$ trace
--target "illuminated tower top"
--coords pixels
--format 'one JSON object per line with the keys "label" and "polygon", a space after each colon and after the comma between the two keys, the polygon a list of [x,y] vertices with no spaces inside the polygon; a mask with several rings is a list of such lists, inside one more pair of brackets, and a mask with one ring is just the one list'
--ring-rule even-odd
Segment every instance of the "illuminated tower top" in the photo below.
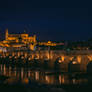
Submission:
{"label": "illuminated tower top", "polygon": [[8,40],[8,36],[9,32],[8,34],[8,29],[6,29],[5,38],[7,40]]}

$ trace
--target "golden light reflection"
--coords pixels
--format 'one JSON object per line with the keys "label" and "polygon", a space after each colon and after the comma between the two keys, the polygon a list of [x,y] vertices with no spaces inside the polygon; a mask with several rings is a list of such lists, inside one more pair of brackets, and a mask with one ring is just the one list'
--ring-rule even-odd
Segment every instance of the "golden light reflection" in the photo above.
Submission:
{"label": "golden light reflection", "polygon": [[81,63],[81,56],[77,56],[77,59],[78,63]]}
{"label": "golden light reflection", "polygon": [[17,55],[18,55],[19,58],[20,56],[20,52],[19,51]]}
{"label": "golden light reflection", "polygon": [[24,78],[22,81],[23,83],[28,84],[29,82],[28,78]]}
{"label": "golden light reflection", "polygon": [[4,75],[6,75],[6,66],[4,64]]}
{"label": "golden light reflection", "polygon": [[89,55],[87,56],[90,61],[92,61],[92,55]]}
{"label": "golden light reflection", "polygon": [[25,58],[29,55],[27,53],[23,54],[26,56],[24,56]]}
{"label": "golden light reflection", "polygon": [[15,53],[13,51],[12,56],[15,56]]}
{"label": "golden light reflection", "polygon": [[17,74],[16,70],[16,66],[14,69],[14,74],[15,78],[17,76],[16,72]]}
{"label": "golden light reflection", "polygon": [[28,77],[30,77],[30,70],[28,70]]}
{"label": "golden light reflection", "polygon": [[64,76],[60,75],[59,76],[59,82],[60,84],[64,84],[65,80],[64,82]]}
{"label": "golden light reflection", "polygon": [[9,76],[11,76],[11,66],[9,66]]}
{"label": "golden light reflection", "polygon": [[13,56],[9,56],[9,59],[13,58],[11,57]]}
{"label": "golden light reflection", "polygon": [[21,79],[23,79],[23,77],[24,73],[23,68],[21,68]]}
{"label": "golden light reflection", "polygon": [[73,84],[76,84],[76,79],[71,80],[73,81]]}
{"label": "golden light reflection", "polygon": [[37,72],[39,71],[35,72],[35,79],[38,80],[39,80],[39,72]]}
{"label": "golden light reflection", "polygon": [[65,60],[65,56],[61,56],[61,60],[64,61]]}
{"label": "golden light reflection", "polygon": [[1,64],[1,72],[3,68]]}
{"label": "golden light reflection", "polygon": [[49,83],[50,82],[49,78],[50,77],[46,75],[45,78],[46,82]]}
{"label": "golden light reflection", "polygon": [[9,68],[4,65],[0,65],[0,74],[2,75],[6,74],[5,75],[10,77],[13,78],[19,79],[19,77],[22,81],[22,83],[24,83],[28,84],[29,83],[29,79],[37,81],[40,83],[51,84],[55,85],[58,84],[66,84],[73,83],[71,84],[84,83],[82,82],[87,83],[87,79],[78,79],[72,78],[71,80],[69,76],[71,76],[66,74],[54,75],[55,74],[51,75],[46,75],[46,72],[42,72],[29,70],[25,70],[24,68],[18,69],[20,68],[15,68],[9,67]]}

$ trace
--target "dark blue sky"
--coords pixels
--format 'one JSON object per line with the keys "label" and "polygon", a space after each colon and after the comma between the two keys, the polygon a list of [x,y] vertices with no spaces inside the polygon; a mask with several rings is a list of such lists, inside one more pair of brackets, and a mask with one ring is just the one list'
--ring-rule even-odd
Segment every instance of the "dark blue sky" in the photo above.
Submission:
{"label": "dark blue sky", "polygon": [[37,0],[22,0],[18,1],[10,0],[3,1],[5,0],[1,1],[0,2],[0,32],[3,33],[4,33],[5,29],[8,28],[10,33],[16,33],[23,32],[25,28],[27,32],[31,35],[36,34],[39,40],[58,40],[56,41],[65,40],[86,40],[90,38],[92,38],[92,11],[91,2],[81,1],[74,1],[76,0],[70,1],[71,0],[61,2],[62,0],[42,0],[43,1]]}

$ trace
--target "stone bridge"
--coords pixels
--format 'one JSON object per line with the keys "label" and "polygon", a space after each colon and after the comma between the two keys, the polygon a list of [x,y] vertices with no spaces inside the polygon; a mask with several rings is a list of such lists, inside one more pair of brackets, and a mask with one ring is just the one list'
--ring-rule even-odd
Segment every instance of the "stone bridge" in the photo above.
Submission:
{"label": "stone bridge", "polygon": [[48,59],[51,61],[49,65],[52,66],[53,66],[54,62],[58,59],[56,58],[60,58],[61,59],[61,63],[63,63],[65,67],[65,64],[67,68],[67,66],[69,63],[69,62],[74,60],[74,61],[79,63],[80,64],[82,69],[86,70],[86,67],[88,63],[92,61],[92,51],[90,50],[79,50],[67,51],[69,52],[65,51],[61,50],[62,51],[58,50],[60,51],[56,50],[49,50],[51,51],[45,50],[41,50],[39,51],[23,51],[13,52],[1,53],[2,55],[6,55],[19,56],[23,55],[25,57],[31,57],[31,59],[37,58],[43,61],[43,60]]}

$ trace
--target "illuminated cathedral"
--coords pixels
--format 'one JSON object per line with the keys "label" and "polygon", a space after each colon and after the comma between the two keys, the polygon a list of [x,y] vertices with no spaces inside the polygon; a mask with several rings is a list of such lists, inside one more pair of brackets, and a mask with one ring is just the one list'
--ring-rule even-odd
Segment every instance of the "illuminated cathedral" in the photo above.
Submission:
{"label": "illuminated cathedral", "polygon": [[9,34],[8,29],[6,29],[5,38],[5,40],[1,42],[0,41],[0,46],[9,47],[21,48],[22,47],[28,47],[31,49],[29,50],[34,50],[34,49],[36,45],[36,41],[37,43],[36,39],[36,35],[32,36],[28,36],[30,35],[26,33],[18,34]]}

